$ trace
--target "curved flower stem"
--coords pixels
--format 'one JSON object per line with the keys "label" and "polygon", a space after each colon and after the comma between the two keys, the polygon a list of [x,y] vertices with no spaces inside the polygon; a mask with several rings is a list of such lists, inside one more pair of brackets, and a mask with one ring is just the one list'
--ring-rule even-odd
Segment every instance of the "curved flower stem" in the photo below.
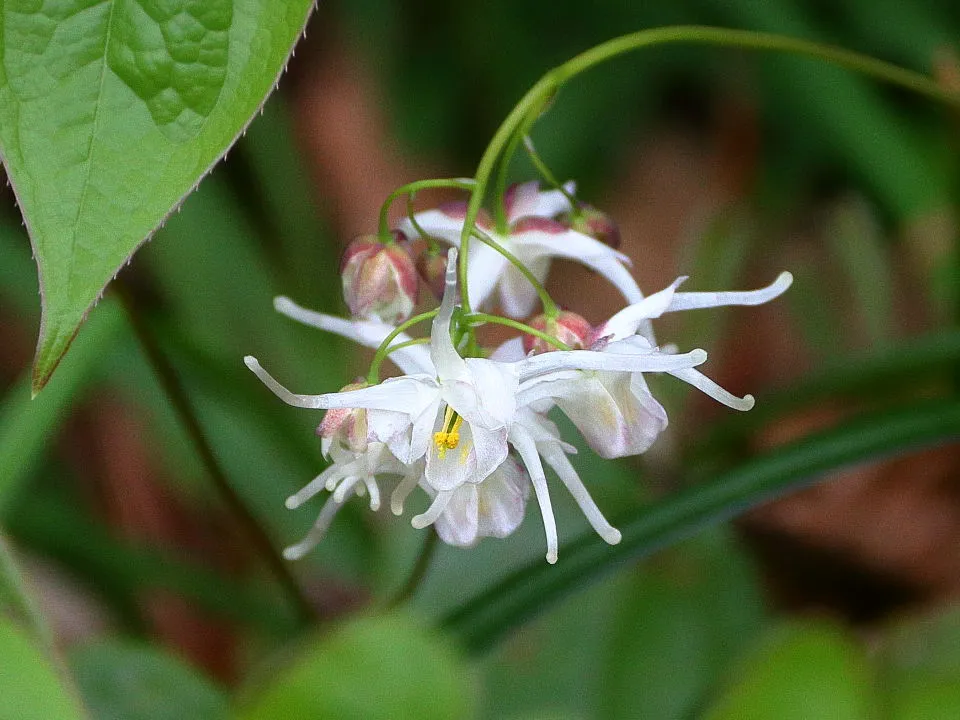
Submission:
{"label": "curved flower stem", "polygon": [[505,317],[483,313],[473,313],[466,317],[467,322],[486,323],[491,323],[498,324],[513,328],[525,333],[533,335],[551,344],[559,350],[568,351],[574,349],[555,337],[523,323]]}
{"label": "curved flower stem", "polygon": [[175,370],[146,323],[139,313],[132,295],[121,280],[117,283],[118,295],[130,321],[131,326],[147,360],[155,372],[160,385],[192,443],[220,498],[236,519],[251,543],[289,597],[302,621],[308,623],[315,619],[317,614],[302,592],[297,581],[282,558],[270,537],[233,487],[215,454]]}
{"label": "curved flower stem", "polygon": [[[438,312],[438,308],[430,311],[414,316],[398,326],[390,333],[386,336],[379,346],[376,351],[367,375],[367,382],[371,384],[376,384],[379,380],[379,370],[380,366],[389,353],[397,349],[398,347],[391,348],[390,345],[397,336],[419,323],[434,318]],[[399,346],[407,346],[406,341]]]}
{"label": "curved flower stem", "polygon": [[561,193],[571,205],[571,213],[579,213],[579,204],[576,198],[563,185],[545,163],[537,151],[529,135],[524,135],[523,141],[525,149],[531,161],[535,168],[547,182]]}
{"label": "curved flower stem", "polygon": [[438,545],[438,536],[434,528],[430,527],[426,538],[409,577],[403,586],[386,604],[386,609],[394,609],[412,598],[426,575]]}
{"label": "curved flower stem", "polygon": [[393,345],[386,349],[387,355],[399,350],[412,346],[430,343],[430,337],[424,337],[422,338],[417,338]]}
{"label": "curved flower stem", "polygon": [[379,231],[380,237],[385,239],[390,237],[389,224],[389,210],[393,202],[399,197],[405,194],[414,194],[422,189],[441,188],[452,188],[466,190],[471,190],[475,184],[474,180],[467,178],[452,178],[448,179],[429,179],[412,182],[402,186],[393,191],[386,199],[381,207],[379,219]]}
{"label": "curved flower stem", "polygon": [[503,149],[517,146],[511,142],[525,123],[566,81],[607,60],[639,49],[668,44],[695,44],[789,53],[822,60],[926,96],[956,108],[960,108],[960,96],[945,89],[926,76],[855,52],[800,39],[759,32],[700,26],[674,26],[644,30],[618,37],[594,47],[549,71],[524,95],[495,132],[478,165],[461,236],[461,252],[458,271],[464,296],[464,309],[469,312],[466,287],[468,248],[479,210],[498,159],[505,165],[512,159]]}
{"label": "curved flower stem", "polygon": [[473,236],[502,255],[530,282],[537,292],[545,314],[550,318],[556,317],[559,311],[557,306],[543,285],[519,259],[478,228],[475,228]]}
{"label": "curved flower stem", "polygon": [[439,252],[440,246],[437,239],[425,232],[422,227],[416,219],[413,204],[416,196],[416,192],[410,192],[407,196],[407,216],[412,226],[419,236],[427,243],[430,253],[434,255]]}

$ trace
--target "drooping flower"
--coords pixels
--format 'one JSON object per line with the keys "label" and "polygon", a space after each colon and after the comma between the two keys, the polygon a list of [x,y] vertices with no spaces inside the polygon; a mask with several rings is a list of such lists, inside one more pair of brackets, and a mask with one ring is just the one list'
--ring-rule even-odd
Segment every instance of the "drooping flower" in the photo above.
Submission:
{"label": "drooping flower", "polygon": [[[569,199],[559,190],[540,192],[538,182],[529,182],[511,187],[505,199],[508,226],[505,232],[498,232],[487,215],[478,219],[477,229],[495,243],[514,255],[542,283],[546,276],[553,257],[574,260],[596,271],[616,286],[630,303],[639,302],[643,296],[628,269],[629,258],[590,236],[574,230],[553,219],[559,214],[570,210]],[[471,245],[468,267],[469,299],[472,307],[480,307],[498,291],[500,304],[504,312],[511,317],[520,318],[530,315],[537,302],[537,293],[528,280],[501,253],[476,239]],[[451,203],[415,215],[416,225],[433,237],[459,247],[466,211],[465,203]],[[400,223],[401,231],[411,238],[420,237],[417,229],[408,218]],[[568,191],[573,192],[573,184],[568,184]]]}
{"label": "drooping flower", "polygon": [[[440,521],[447,537],[462,544],[483,536],[513,531],[522,516],[525,483],[532,485],[539,504],[547,538],[547,560],[557,561],[557,534],[541,457],[558,473],[598,532],[611,543],[619,536],[601,516],[564,455],[567,450],[550,422],[532,410],[536,397],[526,404],[523,388],[538,380],[547,383],[577,376],[584,371],[657,372],[687,369],[706,361],[702,349],[682,354],[612,352],[608,349],[632,344],[630,338],[610,343],[601,351],[579,350],[545,353],[513,362],[461,357],[451,334],[456,292],[456,248],[449,251],[445,295],[432,326],[429,355],[418,345],[409,345],[395,352],[397,364],[408,373],[373,386],[320,395],[297,395],[284,388],[251,357],[244,358],[247,365],[281,400],[298,407],[365,412],[369,441],[366,452],[343,455],[342,466],[351,465],[350,473],[337,478],[349,489],[336,490],[317,523],[320,534],[351,488],[374,492],[364,479],[395,471],[394,461],[407,470],[391,496],[392,511],[401,512],[405,497],[419,485],[434,499],[428,509],[411,520],[418,529]],[[380,344],[393,330],[382,323],[343,320],[306,310],[281,297],[276,308],[299,321],[352,337],[366,345]],[[515,473],[508,455],[508,443],[516,449],[528,474]],[[326,475],[301,492],[316,491],[331,478]],[[367,472],[352,469],[359,462]]]}

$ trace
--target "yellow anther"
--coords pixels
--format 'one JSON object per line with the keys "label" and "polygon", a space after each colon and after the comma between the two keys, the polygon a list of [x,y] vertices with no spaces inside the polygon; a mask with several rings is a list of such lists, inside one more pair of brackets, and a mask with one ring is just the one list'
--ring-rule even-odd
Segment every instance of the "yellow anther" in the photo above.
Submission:
{"label": "yellow anther", "polygon": [[448,406],[445,412],[444,420],[442,426],[444,429],[434,433],[433,438],[438,451],[438,457],[443,460],[447,449],[454,449],[458,447],[460,439],[459,429],[463,422],[463,418],[457,414]]}

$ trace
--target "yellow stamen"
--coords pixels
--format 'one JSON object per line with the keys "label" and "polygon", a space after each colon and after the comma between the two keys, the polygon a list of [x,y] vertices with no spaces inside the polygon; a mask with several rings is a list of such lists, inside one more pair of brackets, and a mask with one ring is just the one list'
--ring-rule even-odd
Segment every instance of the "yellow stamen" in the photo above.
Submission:
{"label": "yellow stamen", "polygon": [[459,430],[463,422],[463,418],[456,413],[450,406],[447,406],[442,425],[443,430],[434,433],[434,441],[438,451],[438,457],[443,460],[447,449],[454,449],[458,447],[460,439]]}

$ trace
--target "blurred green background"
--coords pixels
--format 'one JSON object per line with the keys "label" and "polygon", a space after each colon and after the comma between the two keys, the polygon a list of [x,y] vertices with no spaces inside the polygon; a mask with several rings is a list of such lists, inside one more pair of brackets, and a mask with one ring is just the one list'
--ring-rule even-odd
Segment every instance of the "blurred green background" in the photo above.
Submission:
{"label": "blurred green background", "polygon": [[[39,609],[24,608],[0,593],[2,717],[74,717],[77,696],[93,718],[874,718],[960,718],[960,618],[950,605],[960,592],[960,455],[955,444],[915,451],[891,434],[889,460],[829,474],[826,483],[703,532],[643,561],[600,553],[590,573],[539,570],[520,617],[473,624],[457,611],[519,569],[542,562],[542,528],[534,516],[514,536],[466,551],[441,546],[412,599],[396,611],[383,611],[410,574],[424,538],[404,520],[348,504],[319,548],[291,569],[311,611],[292,604],[219,494],[113,292],[97,307],[46,391],[29,401],[29,364],[39,320],[36,273],[11,192],[6,189],[0,223],[0,523]],[[577,179],[583,197],[615,214],[642,287],[654,291],[689,273],[691,290],[756,287],[788,268],[797,280],[787,297],[768,307],[691,315],[657,325],[662,340],[711,351],[711,375],[735,392],[754,392],[758,408],[743,418],[656,377],[650,384],[671,412],[671,429],[637,462],[607,462],[582,451],[574,462],[606,515],[630,524],[656,501],[700,485],[807,438],[864,438],[897,413],[956,418],[960,265],[956,251],[958,187],[957,118],[942,107],[815,61],[708,48],[673,47],[638,53],[593,71],[564,89],[534,131],[537,147],[560,177]],[[251,378],[240,358],[254,353],[290,387],[316,393],[339,387],[364,371],[366,357],[338,339],[289,323],[271,309],[278,293],[326,312],[343,313],[336,268],[345,242],[374,228],[380,202],[392,188],[423,176],[469,176],[494,129],[520,96],[546,69],[613,35],[666,24],[709,24],[782,33],[839,45],[933,75],[948,88],[960,90],[960,6],[947,0],[798,2],[767,0],[575,3],[564,0],[466,2],[361,0],[321,3],[277,93],[235,149],[119,276],[125,294],[172,367],[229,483],[277,548],[301,538],[319,505],[287,512],[282,500],[322,469],[314,414],[285,407]],[[617,298],[574,267],[558,267],[549,288],[596,322],[616,308]],[[562,542],[590,530],[568,495],[553,493]],[[61,667],[51,667],[25,638],[21,620],[40,615]],[[532,168],[518,158],[515,178],[532,177]]]}

